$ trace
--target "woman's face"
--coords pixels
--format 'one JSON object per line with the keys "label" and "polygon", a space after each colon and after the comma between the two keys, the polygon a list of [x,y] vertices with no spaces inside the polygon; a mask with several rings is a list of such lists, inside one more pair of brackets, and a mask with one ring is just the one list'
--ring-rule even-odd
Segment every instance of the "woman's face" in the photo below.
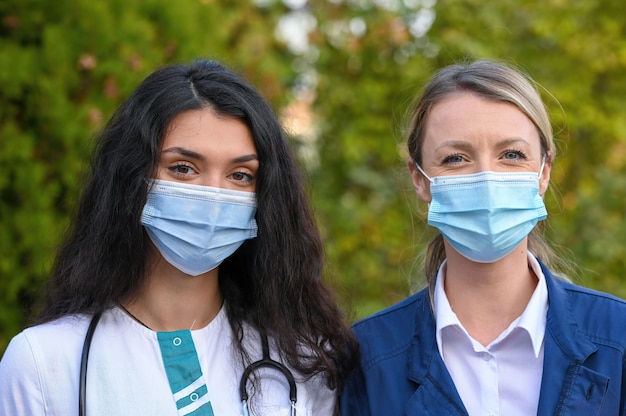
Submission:
{"label": "woman's face", "polygon": [[[485,171],[506,172],[539,172],[543,161],[543,157],[538,130],[531,120],[515,106],[508,103],[489,101],[472,93],[464,92],[447,98],[434,105],[427,117],[421,154],[422,160],[421,167],[429,177],[469,174]],[[417,170],[410,160],[408,164],[417,193],[420,198],[427,202],[431,200],[429,181]],[[547,188],[550,176],[551,160],[549,157],[541,174],[540,193],[543,194]]]}
{"label": "woman's face", "polygon": [[254,192],[256,188],[256,179],[259,163],[252,135],[246,125],[238,119],[230,117],[217,117],[211,109],[188,110],[175,117],[168,128],[162,146],[156,175],[157,179],[242,191]]}

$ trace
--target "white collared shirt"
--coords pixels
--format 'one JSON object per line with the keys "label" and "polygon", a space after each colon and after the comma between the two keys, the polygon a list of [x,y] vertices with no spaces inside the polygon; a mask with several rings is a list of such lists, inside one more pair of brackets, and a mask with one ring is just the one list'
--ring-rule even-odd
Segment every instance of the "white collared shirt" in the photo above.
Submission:
{"label": "white collared shirt", "polygon": [[440,268],[437,277],[434,296],[436,323],[436,335],[439,352],[452,378],[466,409],[470,416],[525,416],[537,414],[544,356],[543,344],[548,306],[548,297],[545,279],[538,262],[529,251],[528,256],[528,264],[538,278],[538,283],[530,300],[522,315],[511,323],[492,343],[485,347],[471,337],[467,332],[452,309],[444,290],[444,283],[446,267],[445,260]]}

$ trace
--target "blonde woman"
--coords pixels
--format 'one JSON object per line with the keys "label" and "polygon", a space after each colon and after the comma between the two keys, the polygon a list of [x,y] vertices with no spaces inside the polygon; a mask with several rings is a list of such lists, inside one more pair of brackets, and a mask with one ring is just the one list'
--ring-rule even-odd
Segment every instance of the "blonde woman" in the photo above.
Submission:
{"label": "blonde woman", "polygon": [[626,349],[626,302],[609,295],[582,288],[557,277],[552,267],[559,261],[538,234],[536,224],[547,216],[542,197],[548,188],[555,152],[550,122],[543,104],[531,81],[513,68],[485,60],[464,65],[452,65],[439,71],[426,87],[414,110],[408,138],[408,167],[418,198],[428,204],[428,224],[440,230],[427,249],[424,266],[428,288],[354,326],[362,351],[360,367],[353,374],[342,397],[342,415],[465,415],[476,416],[581,415],[626,415],[625,353]]}

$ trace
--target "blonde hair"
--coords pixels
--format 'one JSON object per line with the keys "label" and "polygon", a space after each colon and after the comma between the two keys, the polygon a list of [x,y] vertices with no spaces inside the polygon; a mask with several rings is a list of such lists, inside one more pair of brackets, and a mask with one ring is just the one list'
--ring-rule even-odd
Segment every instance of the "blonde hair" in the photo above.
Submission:
{"label": "blonde hair", "polygon": [[[539,134],[542,153],[545,158],[554,158],[555,146],[552,127],[547,110],[531,78],[506,65],[492,61],[480,60],[467,64],[457,64],[445,67],[438,72],[424,88],[411,114],[408,131],[407,144],[409,154],[415,163],[421,165],[421,152],[427,119],[433,106],[444,99],[463,92],[469,92],[487,100],[513,104],[533,122]],[[445,258],[445,253],[442,234],[437,234],[430,242],[422,255],[425,278],[432,293],[438,270]],[[549,267],[563,266],[563,262],[544,240],[542,227],[537,225],[529,235],[528,244],[529,250]]]}

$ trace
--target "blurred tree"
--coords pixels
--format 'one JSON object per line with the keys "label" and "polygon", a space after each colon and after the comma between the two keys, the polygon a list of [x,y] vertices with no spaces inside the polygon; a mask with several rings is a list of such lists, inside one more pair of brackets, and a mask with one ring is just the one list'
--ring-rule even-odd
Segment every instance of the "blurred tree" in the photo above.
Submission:
{"label": "blurred tree", "polygon": [[325,236],[332,272],[338,276],[344,286],[338,288],[345,303],[355,309],[357,317],[373,312],[406,296],[407,276],[416,251],[412,242],[423,232],[423,224],[412,225],[409,208],[415,203],[405,191],[412,188],[405,173],[405,160],[397,150],[400,142],[398,130],[416,84],[430,76],[431,68],[423,51],[416,51],[415,39],[408,29],[407,21],[409,10],[390,10],[365,2],[314,2],[311,7],[319,22],[311,37],[312,45],[319,53],[313,65],[317,74],[315,113],[317,117],[319,166],[312,170],[314,197]]}

